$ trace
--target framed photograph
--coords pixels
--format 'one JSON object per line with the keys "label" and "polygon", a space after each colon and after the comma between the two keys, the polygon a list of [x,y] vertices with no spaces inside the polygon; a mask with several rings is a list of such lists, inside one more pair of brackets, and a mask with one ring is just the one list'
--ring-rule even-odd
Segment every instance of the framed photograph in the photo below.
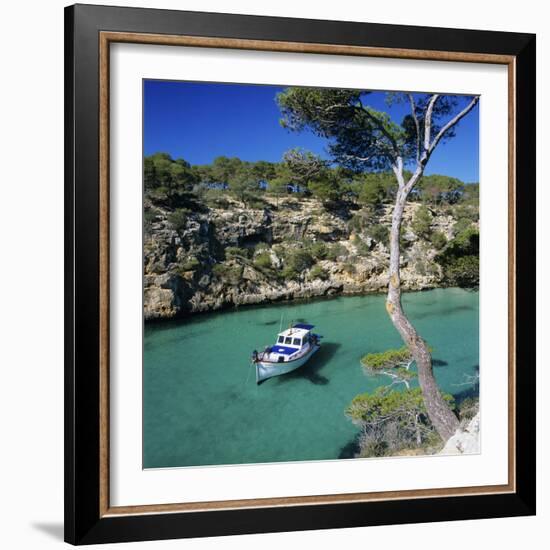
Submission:
{"label": "framed photograph", "polygon": [[535,514],[535,35],[525,34],[82,5],[65,11],[66,187],[65,541],[82,544],[528,515]]}

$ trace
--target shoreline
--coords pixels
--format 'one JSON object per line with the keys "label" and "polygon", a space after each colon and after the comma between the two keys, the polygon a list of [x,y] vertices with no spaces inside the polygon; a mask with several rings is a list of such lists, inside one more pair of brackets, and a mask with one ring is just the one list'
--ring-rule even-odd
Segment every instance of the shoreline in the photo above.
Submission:
{"label": "shoreline", "polygon": [[[322,294],[309,297],[302,297],[290,299],[270,300],[261,301],[254,303],[232,304],[228,304],[221,307],[194,312],[184,311],[171,317],[160,317],[148,319],[143,316],[143,326],[158,326],[174,322],[184,322],[196,318],[205,318],[210,315],[225,312],[234,312],[243,309],[255,309],[269,306],[282,307],[286,305],[309,303],[307,302],[332,300],[344,297],[352,297],[386,295],[386,291],[378,291],[375,290],[363,292],[343,292],[331,294]],[[427,288],[408,290],[403,290],[402,295],[428,292],[441,289],[449,289],[454,288],[466,291],[479,291],[479,287],[464,287],[440,285]]]}

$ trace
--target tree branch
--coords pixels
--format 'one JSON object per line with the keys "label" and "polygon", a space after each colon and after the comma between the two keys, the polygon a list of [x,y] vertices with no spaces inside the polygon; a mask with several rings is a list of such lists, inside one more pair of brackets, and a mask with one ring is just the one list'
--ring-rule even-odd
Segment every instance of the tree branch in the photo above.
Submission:
{"label": "tree branch", "polygon": [[413,95],[410,92],[408,95],[411,107],[411,110],[416,130],[416,159],[418,164],[420,158],[420,127],[417,115],[416,114],[416,106]]}
{"label": "tree branch", "polygon": [[479,100],[479,96],[475,96],[472,100],[465,108],[446,124],[443,126],[428,149],[429,155],[435,148],[446,132],[459,122],[462,118],[472,110]]}
{"label": "tree branch", "polygon": [[358,100],[360,107],[360,111],[364,113],[378,128],[382,133],[389,141],[397,158],[399,155],[399,150],[396,142],[394,138],[389,133],[379,119],[373,115],[369,112],[368,108],[364,107],[362,102],[360,98]]}
{"label": "tree branch", "polygon": [[433,109],[436,102],[440,94],[433,94],[430,99],[427,106],[425,114],[424,133],[424,153],[427,154],[430,149],[431,131],[431,124]]}
{"label": "tree branch", "polygon": [[373,157],[372,155],[367,157],[363,157],[355,155],[345,154],[343,154],[342,157],[348,159],[354,159],[360,162],[366,162],[370,161]]}

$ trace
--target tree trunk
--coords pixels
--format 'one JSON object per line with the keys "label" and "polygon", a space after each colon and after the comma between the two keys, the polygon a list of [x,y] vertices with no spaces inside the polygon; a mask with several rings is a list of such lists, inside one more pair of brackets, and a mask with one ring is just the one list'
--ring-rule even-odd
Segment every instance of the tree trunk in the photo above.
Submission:
{"label": "tree trunk", "polygon": [[419,382],[428,416],[441,438],[446,441],[454,434],[459,424],[458,420],[441,394],[433,374],[431,354],[424,340],[420,337],[402,309],[401,300],[400,275],[400,232],[405,204],[408,193],[399,184],[392,220],[390,239],[390,261],[388,294],[386,304],[386,308],[392,322],[410,351],[416,363],[418,372]]}

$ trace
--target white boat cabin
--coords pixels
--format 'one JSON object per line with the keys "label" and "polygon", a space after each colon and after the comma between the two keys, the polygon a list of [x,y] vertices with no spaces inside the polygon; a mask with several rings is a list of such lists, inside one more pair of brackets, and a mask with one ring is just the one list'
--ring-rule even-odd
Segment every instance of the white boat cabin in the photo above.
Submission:
{"label": "white boat cabin", "polygon": [[276,345],[272,348],[276,348],[279,346],[287,346],[298,349],[310,342],[310,329],[292,327],[278,334]]}
{"label": "white boat cabin", "polygon": [[277,334],[277,340],[275,344],[264,351],[263,359],[268,361],[277,362],[293,360],[295,357],[300,356],[310,348],[315,342],[315,336],[310,332],[315,326],[304,324],[297,324]]}

